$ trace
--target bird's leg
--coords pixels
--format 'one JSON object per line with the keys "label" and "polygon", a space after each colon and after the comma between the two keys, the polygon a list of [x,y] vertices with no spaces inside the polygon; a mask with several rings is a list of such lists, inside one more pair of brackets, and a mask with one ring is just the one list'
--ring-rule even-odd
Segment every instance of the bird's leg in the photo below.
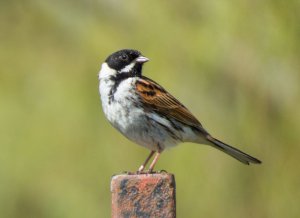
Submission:
{"label": "bird's leg", "polygon": [[145,161],[139,168],[137,173],[140,174],[142,172],[143,172],[144,169],[147,164],[153,155],[154,155],[155,151],[151,151],[150,155],[149,155]]}
{"label": "bird's leg", "polygon": [[150,173],[152,173],[155,165],[156,165],[157,162],[161,153],[162,153],[162,150],[159,150],[155,156],[147,172]]}

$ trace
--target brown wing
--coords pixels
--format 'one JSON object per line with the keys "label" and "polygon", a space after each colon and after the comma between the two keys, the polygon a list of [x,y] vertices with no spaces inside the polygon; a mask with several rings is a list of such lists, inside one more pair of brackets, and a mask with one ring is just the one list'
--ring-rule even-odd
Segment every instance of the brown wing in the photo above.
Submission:
{"label": "brown wing", "polygon": [[136,82],[136,89],[140,96],[144,104],[146,110],[155,111],[163,115],[169,119],[173,119],[186,125],[192,126],[198,129],[203,129],[201,123],[193,116],[189,110],[174,97],[154,81],[146,77],[143,77]]}

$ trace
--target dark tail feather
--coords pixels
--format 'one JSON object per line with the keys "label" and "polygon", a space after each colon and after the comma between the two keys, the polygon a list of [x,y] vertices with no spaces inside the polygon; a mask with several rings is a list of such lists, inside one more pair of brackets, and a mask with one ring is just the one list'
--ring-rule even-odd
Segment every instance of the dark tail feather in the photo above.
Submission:
{"label": "dark tail feather", "polygon": [[239,150],[229,145],[224,143],[219,140],[212,137],[213,136],[208,135],[207,138],[207,140],[211,142],[213,147],[214,147],[222,151],[236,159],[243,163],[248,165],[251,163],[256,164],[260,164],[261,162],[261,161]]}

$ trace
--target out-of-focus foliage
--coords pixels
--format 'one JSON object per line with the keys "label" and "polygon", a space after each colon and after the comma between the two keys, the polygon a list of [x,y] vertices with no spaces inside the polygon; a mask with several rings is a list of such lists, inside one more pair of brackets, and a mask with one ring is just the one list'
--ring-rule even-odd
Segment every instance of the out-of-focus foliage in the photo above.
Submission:
{"label": "out-of-focus foliage", "polygon": [[43,0],[13,1],[3,0],[0,4],[0,213],[2,218],[35,217],[55,218],[110,217],[110,178],[113,173],[136,170],[148,154],[147,150],[131,143],[109,125],[102,112],[99,98],[97,73],[101,63],[107,55],[121,48],[136,48],[152,60],[144,66],[144,74],[156,80],[177,97],[201,120],[203,125],[215,136],[261,159],[264,163],[259,166],[245,166],[218,151],[208,147],[186,143],[164,153],[156,168],[175,173],[177,182],[177,207],[178,217],[273,217],[298,217],[300,213],[299,133],[300,129],[300,12],[299,0],[283,1],[253,0],[208,1],[143,1],[133,0],[79,1]]}

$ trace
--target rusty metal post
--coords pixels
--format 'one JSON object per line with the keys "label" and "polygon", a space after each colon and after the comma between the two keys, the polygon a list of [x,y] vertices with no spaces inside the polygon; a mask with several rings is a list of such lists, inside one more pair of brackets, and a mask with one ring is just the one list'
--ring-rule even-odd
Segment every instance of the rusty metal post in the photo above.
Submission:
{"label": "rusty metal post", "polygon": [[153,174],[136,174],[132,175],[124,174],[113,176],[111,181],[112,203],[112,218],[125,218],[152,217],[161,218],[159,217],[170,218],[175,218],[176,216],[175,180],[174,175],[167,173],[157,173]]}

